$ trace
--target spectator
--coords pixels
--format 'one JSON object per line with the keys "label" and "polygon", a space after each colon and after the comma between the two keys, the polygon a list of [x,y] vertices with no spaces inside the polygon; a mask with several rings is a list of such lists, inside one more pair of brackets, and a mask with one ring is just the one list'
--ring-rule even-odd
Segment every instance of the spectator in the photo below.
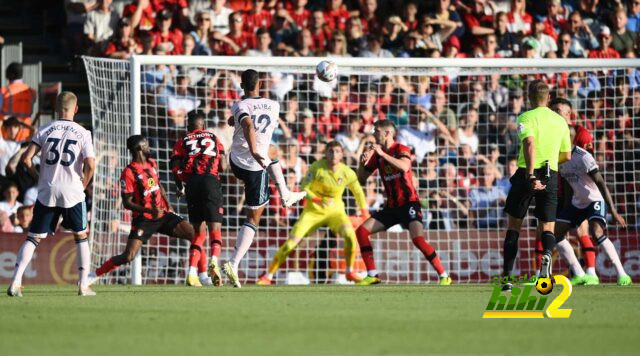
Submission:
{"label": "spectator", "polygon": [[511,10],[508,14],[509,27],[509,31],[521,35],[529,35],[532,33],[533,25],[533,19],[531,15],[526,12],[526,4],[525,0],[511,0]]}
{"label": "spectator", "polygon": [[422,40],[422,36],[416,31],[412,30],[403,36],[403,47],[397,52],[396,56],[401,58],[414,57],[419,57],[419,52],[423,49],[417,47],[418,42]]}
{"label": "spectator", "polygon": [[[64,38],[68,43],[69,54],[85,53],[86,45],[84,31],[84,24],[88,13],[95,9],[98,5],[97,2],[84,0],[64,0],[65,9],[67,21]],[[2,38],[0,46],[5,42]]]}
{"label": "spectator", "polygon": [[30,206],[22,206],[18,208],[16,215],[16,223],[14,227],[14,232],[18,233],[22,233],[27,232],[33,218],[33,208]]}
{"label": "spectator", "polygon": [[529,39],[537,42],[536,51],[536,58],[542,58],[546,57],[548,52],[556,52],[558,49],[556,42],[553,38],[548,35],[544,33],[545,29],[544,21],[537,19],[533,20],[533,32],[531,36],[525,38],[525,40]]}
{"label": "spectator", "polygon": [[219,32],[224,35],[228,34],[230,30],[229,16],[234,11],[226,6],[226,0],[210,0],[210,5],[200,10],[204,11],[208,11],[211,19],[211,26],[209,30],[212,32]]}
{"label": "spectator", "polygon": [[589,26],[584,23],[580,12],[574,11],[569,15],[569,32],[572,38],[572,42],[570,48],[570,50],[575,57],[586,57],[589,51],[598,48],[599,44],[597,39],[593,34]]}
{"label": "spectator", "polygon": [[252,0],[251,10],[245,12],[243,16],[244,18],[244,30],[250,33],[256,33],[256,29],[263,28],[267,29],[270,28],[273,22],[273,17],[270,11],[265,8],[265,0]]}
{"label": "spectator", "polygon": [[381,31],[381,24],[379,20],[380,17],[376,15],[376,11],[378,7],[378,0],[360,0],[360,17],[363,27],[363,31],[366,33],[377,33]]}
{"label": "spectator", "polygon": [[602,24],[600,20],[601,16],[605,11],[598,11],[598,6],[603,4],[600,4],[600,0],[579,0],[577,6],[577,10],[581,15],[585,24],[590,27],[591,31],[596,34],[598,34],[598,32],[601,28]]}
{"label": "spectator", "polygon": [[[417,162],[422,162],[427,153],[435,152],[436,150],[437,126],[431,122],[419,123],[419,117],[415,112],[408,116],[410,120],[409,126],[403,126],[398,129],[397,137],[397,141],[402,144],[412,148],[415,154]],[[422,125],[421,129],[418,128]]]}
{"label": "spectator", "polygon": [[558,46],[558,50],[556,53],[556,58],[574,58],[579,57],[571,51],[572,35],[568,32],[563,32],[559,35]]}
{"label": "spectator", "polygon": [[[450,20],[432,19],[425,15],[421,20],[418,29],[419,32],[422,36],[423,45],[427,48],[434,48],[439,51],[443,51],[443,44],[451,35],[455,31],[456,23]],[[435,26],[439,26],[437,32]]]}
{"label": "spectator", "polygon": [[184,36],[183,41],[183,48],[184,52],[183,55],[187,56],[191,56],[195,55],[195,40],[193,36],[190,35],[192,34],[188,34]]}
{"label": "spectator", "polygon": [[131,25],[135,31],[151,31],[155,25],[155,18],[156,14],[153,8],[150,0],[134,0],[134,2],[124,7],[123,12],[123,16],[131,19]]}
{"label": "spectator", "polygon": [[172,55],[179,55],[185,53],[182,46],[183,40],[183,34],[181,30],[177,28],[171,30],[173,14],[168,10],[166,9],[158,14],[157,29],[152,32],[153,36],[153,46],[154,48],[161,44],[162,44],[166,53]]}
{"label": "spectator", "polygon": [[0,136],[0,182],[4,182],[4,177],[11,176],[8,167],[9,163],[15,155],[19,153],[23,142],[15,140],[20,130],[20,122],[14,117],[10,117],[0,122],[0,127],[9,134],[6,139],[2,136]]}
{"label": "spectator", "polygon": [[438,190],[443,199],[441,207],[442,212],[455,223],[456,227],[466,227],[466,218],[469,214],[469,209],[468,202],[466,198],[466,191],[463,187],[463,181],[464,177],[459,176],[458,170],[454,164],[450,163],[446,163],[440,167],[439,174],[441,181],[439,185],[440,189]]}
{"label": "spectator", "polygon": [[[96,9],[88,13],[84,25],[84,32],[91,46],[100,45],[111,37],[117,29],[119,18],[118,13],[111,8],[112,0],[98,0]],[[100,52],[102,49],[98,49]]]}
{"label": "spectator", "polygon": [[629,12],[628,19],[626,26],[627,30],[631,31],[635,33],[640,33],[640,0],[629,0],[628,3]]}
{"label": "spectator", "polygon": [[195,46],[194,48],[193,55],[212,55],[211,51],[208,47],[208,40],[210,32],[212,27],[211,22],[211,16],[209,11],[199,11],[195,18],[196,22],[196,25],[194,30],[190,32],[190,34],[194,41]]}
{"label": "spectator", "polygon": [[222,32],[214,32],[214,37],[218,38],[222,41],[222,45],[219,52],[228,55],[239,55],[251,49],[257,48],[256,47],[257,42],[256,37],[252,32],[244,31],[244,20],[242,14],[239,12],[235,12],[229,15],[230,30],[226,36],[220,36]]}
{"label": "spectator", "polygon": [[384,205],[385,198],[380,192],[378,188],[376,179],[374,176],[370,176],[367,180],[364,188],[365,192],[366,201],[370,211],[373,212],[379,211]]}
{"label": "spectator", "polygon": [[0,231],[9,233],[15,231],[15,229],[8,214],[6,212],[0,211]]}
{"label": "spectator", "polygon": [[391,100],[388,107],[386,118],[394,123],[398,128],[409,124],[409,113],[407,110],[407,97],[403,91],[403,90],[399,88],[394,88],[390,96]]}
{"label": "spectator", "polygon": [[547,0],[547,13],[543,21],[545,28],[544,33],[551,37],[555,40],[557,40],[559,35],[563,30],[566,26],[566,18],[562,14],[563,9],[561,0]]}
{"label": "spectator", "polygon": [[429,17],[436,20],[441,21],[449,21],[453,22],[455,26],[454,30],[452,34],[458,38],[463,38],[465,31],[464,25],[460,16],[457,11],[451,9],[451,0],[439,0],[436,5],[436,11],[430,14]]}
{"label": "spectator", "polygon": [[328,42],[331,37],[331,31],[325,21],[324,13],[319,10],[315,10],[312,14],[311,28],[310,28],[314,43],[313,47],[317,52],[321,52],[325,51],[327,46],[328,46]]}
{"label": "spectator", "polygon": [[311,20],[311,12],[305,8],[309,0],[293,0],[293,5],[291,11],[289,12],[291,17],[295,23],[298,28],[303,29],[308,28],[310,24]]}
{"label": "spectator", "polygon": [[403,22],[409,31],[416,30],[418,26],[418,22],[417,18],[418,10],[417,4],[413,0],[409,1],[405,1],[402,12],[402,18]]}
{"label": "spectator", "polygon": [[366,49],[367,41],[362,29],[362,23],[359,17],[355,16],[351,16],[347,24],[347,50],[351,56],[358,56],[360,52]]}
{"label": "spectator", "polygon": [[256,33],[257,43],[256,49],[251,49],[247,51],[247,56],[255,56],[270,57],[272,56],[272,52],[270,48],[271,42],[271,37],[268,31],[264,28],[260,28]]}
{"label": "spectator", "polygon": [[271,37],[277,49],[283,52],[285,56],[291,55],[295,51],[293,47],[296,35],[299,31],[292,19],[284,9],[280,9],[275,17],[274,23],[270,30]]}
{"label": "spectator", "polygon": [[501,208],[506,200],[506,196],[502,190],[495,185],[495,174],[494,169],[491,165],[486,165],[481,168],[481,182],[480,186],[476,188],[472,188],[469,194],[469,199],[471,203],[470,215],[471,219],[475,221],[476,228],[495,228],[499,227],[501,212]]}
{"label": "spectator", "polygon": [[310,30],[306,28],[302,28],[298,33],[296,41],[296,49],[293,55],[300,57],[315,56],[314,49],[313,51],[314,46],[313,37]]}
{"label": "spectator", "polygon": [[[0,88],[0,120],[4,120],[9,116],[13,116],[18,119],[22,127],[13,140],[18,141],[23,141],[27,140],[31,137],[32,131],[31,126],[33,109],[37,95],[36,91],[22,81],[23,69],[22,64],[16,62],[12,62],[6,67],[5,74],[8,82],[8,86]],[[2,133],[5,140],[10,139],[8,127],[4,127]]]}
{"label": "spectator", "polygon": [[284,170],[292,170],[294,174],[294,182],[299,185],[301,181],[306,174],[308,169],[307,164],[300,156],[300,149],[299,142],[295,139],[291,138],[286,140],[286,144],[283,151],[286,152],[280,162]]}
{"label": "spectator", "polygon": [[[324,13],[325,20],[327,24],[331,30],[335,30],[344,31],[346,27],[346,23],[349,17],[349,12],[344,4],[342,0],[326,0],[327,5],[326,9]],[[366,33],[366,25],[363,24],[365,31]]]}
{"label": "spectator", "polygon": [[498,130],[489,140],[490,143],[498,143],[500,148],[504,151],[500,152],[506,156],[516,156],[519,151],[519,140],[517,134],[517,117],[524,112],[524,103],[523,90],[519,88],[514,88],[509,93],[509,102],[507,106],[500,108],[497,116],[498,120]]}
{"label": "spectator", "polygon": [[485,4],[488,4],[492,10],[492,14],[496,14],[495,7],[492,1],[480,0],[472,0],[472,3],[470,11],[464,15],[464,22],[466,26],[466,40],[464,42],[470,46],[470,48],[481,47],[482,43],[481,38],[486,35],[495,33],[495,31],[492,25],[492,16],[485,15]]}
{"label": "spectator", "polygon": [[606,26],[602,26],[599,36],[600,40],[600,44],[598,49],[590,51],[588,57],[591,58],[620,58],[620,54],[613,48],[611,47],[612,39],[610,28]]}
{"label": "spectator", "polygon": [[637,38],[637,33],[627,29],[627,24],[628,22],[626,13],[623,7],[618,7],[613,14],[613,29],[611,46],[621,55],[623,55],[635,49]]}
{"label": "spectator", "polygon": [[375,92],[369,91],[365,94],[366,96],[365,103],[361,105],[359,110],[362,121],[362,132],[367,133],[373,132],[373,123],[384,117],[384,114],[380,110],[378,103],[378,98]]}
{"label": "spectator", "polygon": [[458,133],[457,137],[458,139],[459,145],[469,145],[473,153],[477,152],[479,145],[479,141],[478,137],[476,133],[476,129],[478,120],[478,111],[475,107],[470,107],[467,111],[463,112],[460,121],[461,125],[458,129]]}
{"label": "spectator", "polygon": [[504,58],[512,57],[520,51],[519,43],[515,35],[508,30],[508,18],[507,14],[503,12],[499,12],[496,16],[495,27],[495,34],[498,46],[498,50],[497,54]]}
{"label": "spectator", "polygon": [[317,128],[313,126],[315,125],[315,120],[313,116],[313,112],[307,108],[303,112],[302,117],[303,115],[302,130],[298,131],[297,138],[300,148],[300,153],[310,164],[310,158],[313,153],[313,149],[312,145],[316,140],[316,136]]}
{"label": "spectator", "polygon": [[486,36],[483,42],[482,52],[481,57],[488,58],[498,58],[502,57],[498,54],[497,37],[493,34],[491,34]]}
{"label": "spectator", "polygon": [[119,20],[116,34],[112,38],[108,43],[104,52],[104,55],[111,58],[123,59],[127,59],[134,54],[142,54],[142,47],[134,37],[130,21],[128,18],[123,18]]}
{"label": "spectator", "polygon": [[413,106],[414,105],[420,106],[427,110],[430,109],[432,100],[432,95],[433,94],[429,93],[430,77],[425,75],[421,76],[415,77],[413,83],[409,97],[409,104]]}
{"label": "spectator", "polygon": [[167,106],[168,114],[171,118],[173,122],[173,126],[181,128],[185,126],[186,117],[188,112],[194,110],[200,106],[200,100],[195,98],[189,90],[189,80],[187,76],[183,75],[179,75],[176,79],[176,88],[174,94],[168,96]]}
{"label": "spectator", "polygon": [[489,81],[487,89],[487,102],[489,106],[496,109],[496,110],[507,105],[508,105],[508,97],[509,91],[501,82],[501,75],[498,73],[494,73],[489,75]]}
{"label": "spectator", "polygon": [[487,146],[483,146],[486,148],[485,154],[477,154],[477,160],[485,165],[491,166],[495,169],[494,173],[497,180],[501,180],[505,173],[504,166],[500,161],[501,154],[500,153],[500,148],[497,144],[493,143]]}
{"label": "spectator", "polygon": [[22,205],[18,200],[19,194],[19,189],[17,184],[13,182],[9,182],[4,188],[3,192],[4,200],[0,202],[0,210],[6,213],[13,220],[14,216]]}
{"label": "spectator", "polygon": [[331,39],[329,40],[328,49],[326,56],[331,57],[351,57],[347,52],[346,38],[342,32],[336,30],[332,32]]}
{"label": "spectator", "polygon": [[488,97],[481,81],[477,81],[472,84],[471,89],[471,96],[468,102],[458,106],[458,116],[461,116],[463,112],[469,111],[469,108],[473,108],[477,110],[478,115],[482,116],[482,120],[483,118],[496,112],[496,108],[492,106],[494,103],[487,101]]}
{"label": "spectator", "polygon": [[[400,18],[401,17],[395,16],[390,16],[387,20],[385,26],[385,33],[383,44],[383,48],[387,49],[394,54],[396,54],[401,50],[403,46],[403,35],[407,30],[407,28]],[[364,43],[366,46],[366,39]]]}
{"label": "spectator", "polygon": [[455,113],[447,105],[447,98],[444,91],[440,90],[436,90],[432,97],[432,104],[430,110],[431,114],[446,126],[449,132],[452,137],[457,135],[457,119]]}
{"label": "spectator", "polygon": [[367,37],[367,49],[361,52],[360,57],[385,58],[394,58],[393,54],[389,50],[382,48],[383,39],[382,36],[374,34],[369,34]]}
{"label": "spectator", "polygon": [[340,119],[334,113],[334,108],[333,101],[329,98],[321,98],[321,112],[317,120],[317,125],[315,129],[320,133],[326,136],[327,140],[331,140],[336,133],[339,132],[341,123]]}
{"label": "spectator", "polygon": [[510,179],[515,173],[517,169],[517,159],[513,158],[507,159],[507,164],[506,168],[507,170],[501,179],[497,180],[496,186],[500,188],[505,196],[508,195],[511,185]]}
{"label": "spectator", "polygon": [[[420,163],[419,185],[418,185],[420,189],[436,189],[438,186],[438,161],[437,157],[436,152],[429,152],[423,162],[418,162]],[[426,160],[426,165],[424,162]]]}
{"label": "spectator", "polygon": [[347,130],[336,135],[336,141],[340,143],[344,149],[344,154],[347,165],[356,166],[358,162],[359,156],[357,156],[358,146],[359,148],[362,135],[360,131],[362,124],[362,119],[355,113],[349,114],[347,125]]}

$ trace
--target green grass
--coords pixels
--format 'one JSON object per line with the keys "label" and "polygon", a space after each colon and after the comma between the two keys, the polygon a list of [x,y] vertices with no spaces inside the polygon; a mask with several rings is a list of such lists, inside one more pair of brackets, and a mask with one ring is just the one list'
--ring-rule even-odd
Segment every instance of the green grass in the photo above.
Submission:
{"label": "green grass", "polygon": [[[612,285],[574,288],[573,293],[563,307],[573,309],[570,319],[481,319],[492,290],[488,285],[455,285],[450,287],[428,286],[377,286],[247,287],[237,290],[229,287],[193,289],[180,286],[96,286],[98,297],[78,298],[72,286],[28,286],[22,298],[0,297],[0,343],[3,355],[244,355],[260,354],[291,355],[473,353],[509,354],[534,353],[572,353],[585,354],[638,353],[640,349],[640,331],[639,286],[619,287]],[[559,292],[555,289],[550,300]]]}

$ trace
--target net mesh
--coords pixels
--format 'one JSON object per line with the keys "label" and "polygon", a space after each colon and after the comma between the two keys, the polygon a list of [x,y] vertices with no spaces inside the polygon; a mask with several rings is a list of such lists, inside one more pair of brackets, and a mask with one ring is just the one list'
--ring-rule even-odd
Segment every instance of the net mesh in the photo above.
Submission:
{"label": "net mesh", "polygon": [[[371,141],[372,123],[381,119],[392,120],[399,126],[399,141],[412,147],[414,182],[422,200],[426,239],[435,247],[446,269],[457,282],[482,282],[501,272],[503,237],[507,221],[502,209],[519,149],[515,121],[519,113],[527,110],[526,86],[533,79],[542,79],[552,86],[552,96],[564,97],[573,104],[572,122],[588,128],[594,137],[595,155],[618,209],[632,226],[637,226],[637,119],[640,112],[640,75],[635,68],[580,69],[531,67],[527,68],[386,68],[341,66],[339,81],[323,83],[314,76],[315,67],[280,65],[265,58],[265,65],[252,67],[261,73],[261,95],[281,102],[280,128],[274,133],[270,155],[282,162],[290,188],[296,190],[311,164],[323,156],[326,143],[336,138],[345,147],[345,162],[355,169],[364,144]],[[141,133],[147,136],[160,167],[161,179],[176,211],[186,218],[186,201],[176,197],[169,165],[172,146],[185,132],[188,112],[198,109],[207,115],[207,125],[222,141],[228,153],[234,129],[226,124],[232,104],[241,97],[239,75],[246,67],[232,64],[200,66],[159,64],[141,66]],[[85,58],[91,91],[95,143],[99,158],[94,186],[92,230],[94,265],[124,250],[131,218],[120,206],[118,176],[128,162],[125,141],[131,130],[129,104],[130,62]],[[276,275],[277,282],[317,283],[344,282],[343,240],[323,228],[303,240]],[[386,283],[421,283],[437,281],[438,275],[412,243],[407,232],[396,226],[386,233],[371,236],[377,264]],[[243,282],[254,282],[289,234],[302,208],[284,209],[272,183],[270,200],[253,246],[241,264],[239,274]],[[158,236],[143,247],[142,283],[182,283],[187,268],[188,242]],[[226,260],[232,253],[238,228],[244,220],[243,188],[228,170],[221,174],[225,205],[222,260]],[[636,235],[612,228],[607,233],[621,251],[622,261],[631,277],[640,275]],[[530,213],[524,222],[516,273],[535,273],[535,222]],[[363,186],[371,213],[381,209],[386,198],[377,174]],[[617,275],[602,253],[598,258],[598,269],[604,281]],[[360,220],[355,203],[348,190],[343,199],[356,227]],[[131,272],[125,267],[108,282],[124,282]],[[364,265],[358,257],[357,270],[364,271]],[[566,265],[558,261],[557,269],[564,270]]]}

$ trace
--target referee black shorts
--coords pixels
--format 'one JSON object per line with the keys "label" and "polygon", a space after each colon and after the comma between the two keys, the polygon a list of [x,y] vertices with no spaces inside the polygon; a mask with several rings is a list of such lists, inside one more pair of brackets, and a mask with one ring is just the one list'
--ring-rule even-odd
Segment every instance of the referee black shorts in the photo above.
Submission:
{"label": "referee black shorts", "polygon": [[533,191],[525,168],[518,168],[515,174],[510,178],[511,186],[505,205],[504,211],[511,216],[520,219],[524,218],[533,198],[535,198],[535,206],[534,213],[535,217],[544,222],[553,222],[556,220],[558,181],[557,172],[551,171],[548,179],[544,179],[545,172],[536,170],[535,174],[546,186],[545,190],[539,191]]}

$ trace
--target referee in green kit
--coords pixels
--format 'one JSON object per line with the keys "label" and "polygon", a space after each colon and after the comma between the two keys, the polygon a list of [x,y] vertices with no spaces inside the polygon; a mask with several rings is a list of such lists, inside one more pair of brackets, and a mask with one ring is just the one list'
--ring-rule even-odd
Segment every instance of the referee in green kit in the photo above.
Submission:
{"label": "referee in green kit", "polygon": [[[508,215],[508,226],[504,243],[504,257],[503,276],[511,276],[518,249],[518,240],[522,223],[532,199],[535,197],[535,216],[542,231],[541,237],[544,250],[542,260],[540,278],[550,278],[551,253],[555,245],[554,231],[556,215],[558,180],[557,176],[558,164],[571,160],[571,145],[569,129],[565,119],[547,107],[550,97],[548,85],[538,79],[530,83],[528,90],[528,96],[532,109],[521,114],[517,120],[517,133],[521,142],[517,170],[510,180],[512,185],[505,204],[505,211]],[[510,290],[513,286],[509,283],[505,283],[502,290]]]}

